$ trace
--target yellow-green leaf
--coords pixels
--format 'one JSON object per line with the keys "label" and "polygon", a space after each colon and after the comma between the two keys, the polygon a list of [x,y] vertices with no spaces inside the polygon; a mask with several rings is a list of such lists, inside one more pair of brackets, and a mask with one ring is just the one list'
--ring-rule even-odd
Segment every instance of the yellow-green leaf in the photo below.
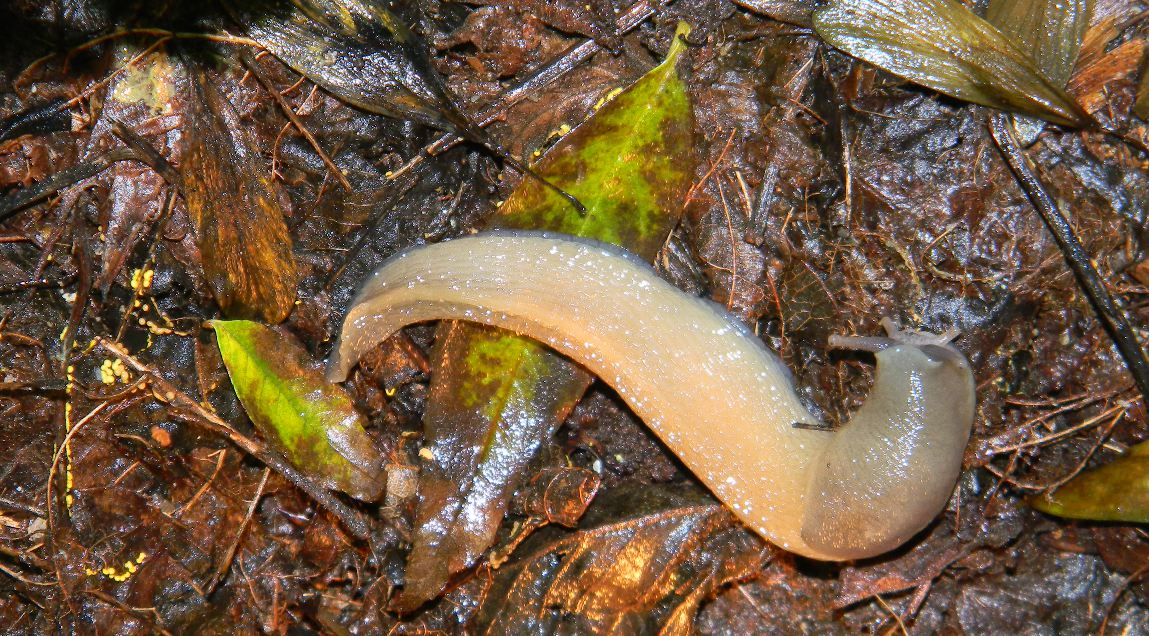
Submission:
{"label": "yellow-green leaf", "polygon": [[1059,124],[1081,126],[1090,121],[1079,105],[1041,71],[1033,57],[1002,32],[955,0],[836,0],[814,13],[815,30],[830,44],[853,56],[914,82],[960,99],[992,107],[1026,114]]}
{"label": "yellow-green leaf", "polygon": [[[452,574],[472,565],[493,542],[513,491],[529,461],[552,436],[592,380],[585,371],[541,345],[508,332],[467,323],[446,323],[439,328],[433,360],[432,383],[424,420],[428,460],[421,467],[419,503],[406,584],[396,608],[410,611],[439,593]],[[588,211],[581,217],[568,201],[534,179],[524,179],[502,207],[494,226],[560,231],[623,245],[645,258],[652,260],[681,216],[684,196],[693,176],[694,162],[687,159],[692,151],[693,113],[675,65],[685,47],[677,38],[665,61],[611,100],[557,144],[536,167],[541,176],[580,199]]]}
{"label": "yellow-green leaf", "polygon": [[1149,523],[1149,443],[1142,443],[1131,448],[1127,453],[1108,464],[1081,474],[1052,492],[1033,497],[1028,501],[1032,507],[1048,514],[1069,518],[1102,521],[1116,521],[1140,523]]}
{"label": "yellow-green leaf", "polygon": [[381,459],[363,428],[363,419],[342,386],[327,382],[321,369],[296,341],[254,321],[212,321],[220,351],[238,398],[267,443],[277,450],[297,468],[328,488],[337,489],[362,500],[375,501],[382,491]]}

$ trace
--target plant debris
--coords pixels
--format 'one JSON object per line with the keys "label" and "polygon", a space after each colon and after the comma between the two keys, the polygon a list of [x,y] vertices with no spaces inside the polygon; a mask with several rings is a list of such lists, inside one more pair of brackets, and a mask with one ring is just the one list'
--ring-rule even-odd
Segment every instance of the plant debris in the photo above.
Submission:
{"label": "plant debris", "polygon": [[[0,441],[0,617],[7,633],[562,633],[1149,634],[1149,540],[1131,507],[1149,416],[1130,367],[986,126],[1002,109],[1036,118],[1020,150],[1136,341],[1149,329],[1149,136],[1142,1],[772,0],[401,1],[381,10],[357,0],[204,4],[63,0],[48,7],[19,0],[0,6]],[[740,527],[609,390],[539,346],[493,331],[474,341],[457,326],[414,325],[366,356],[342,391],[340,413],[358,413],[352,464],[365,469],[348,497],[317,465],[285,460],[263,431],[242,371],[230,376],[216,336],[240,326],[247,362],[286,360],[272,381],[285,398],[255,400],[294,419],[298,384],[322,359],[360,281],[397,250],[495,226],[562,229],[627,244],[680,288],[723,305],[783,358],[810,410],[828,422],[846,422],[872,384],[872,360],[825,346],[832,333],[875,334],[883,316],[922,330],[956,330],[978,380],[978,417],[948,509],[901,549],[868,561],[827,565],[791,556]],[[658,110],[658,87],[608,96],[649,77],[675,92],[673,114]],[[533,169],[586,206],[583,216],[560,194],[513,168],[538,160]],[[457,388],[479,377],[493,393],[464,410]],[[698,370],[683,369],[664,381],[696,391]],[[649,205],[636,203],[651,180],[662,183]],[[417,49],[381,24],[405,25]],[[681,20],[694,27],[684,43],[674,35]],[[474,343],[513,342],[512,354]]]}

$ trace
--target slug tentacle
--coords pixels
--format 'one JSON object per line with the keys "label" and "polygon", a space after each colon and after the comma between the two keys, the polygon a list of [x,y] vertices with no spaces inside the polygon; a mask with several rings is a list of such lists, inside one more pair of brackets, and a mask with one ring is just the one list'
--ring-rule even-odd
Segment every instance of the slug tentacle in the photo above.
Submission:
{"label": "slug tentacle", "polygon": [[[795,422],[815,422],[794,393],[787,368],[742,324],[712,303],[685,294],[657,276],[650,267],[616,247],[570,237],[522,232],[477,235],[406,251],[383,264],[365,284],[350,309],[328,368],[329,380],[341,381],[363,353],[408,323],[439,319],[461,319],[507,328],[543,342],[575,360],[607,382],[688,467],[753,530],[783,548],[815,559],[840,560],[873,556],[897,546],[930,522],[944,506],[953,488],[973,419],[974,380],[963,355],[940,339],[885,342],[877,352],[878,370],[873,392],[848,425],[833,433],[793,426]],[[676,377],[690,377],[687,388],[668,381]]]}

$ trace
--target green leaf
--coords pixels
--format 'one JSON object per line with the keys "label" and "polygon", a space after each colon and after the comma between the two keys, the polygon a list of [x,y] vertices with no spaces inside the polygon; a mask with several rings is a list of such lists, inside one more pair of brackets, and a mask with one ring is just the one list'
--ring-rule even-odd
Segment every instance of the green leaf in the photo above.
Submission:
{"label": "green leaf", "polygon": [[847,53],[909,80],[962,100],[1033,116],[1055,123],[1076,126],[1085,125],[1090,119],[1063,89],[1040,70],[1033,57],[1002,32],[954,0],[837,0],[814,13],[815,29],[825,41]]}
{"label": "green leaf", "polygon": [[254,424],[268,444],[277,450],[296,467],[329,488],[340,490],[361,500],[372,501],[378,499],[384,483],[381,474],[382,461],[363,427],[363,420],[343,387],[327,382],[319,364],[314,363],[298,343],[258,323],[243,320],[217,321],[209,323],[215,329],[220,351],[237,396]]}
{"label": "green leaf", "polygon": [[1149,443],[1141,443],[1129,449],[1127,453],[1106,465],[1080,474],[1054,491],[1030,498],[1029,505],[1042,512],[1066,518],[1141,523],[1149,523]]}
{"label": "green leaf", "polygon": [[[423,464],[412,551],[405,586],[397,605],[401,611],[412,610],[442,590],[451,574],[471,566],[492,543],[514,489],[529,462],[551,437],[593,379],[585,371],[539,344],[507,332],[466,323],[446,323],[439,328],[433,360],[433,380],[424,419],[426,447],[431,458]],[[588,212],[581,217],[565,199],[532,179],[524,179],[501,208],[494,226],[554,230],[623,245],[645,258],[653,259],[680,217],[694,162],[686,159],[692,152],[693,112],[674,66],[684,48],[677,37],[665,61],[610,101],[556,145],[536,167],[544,177],[581,200]]]}

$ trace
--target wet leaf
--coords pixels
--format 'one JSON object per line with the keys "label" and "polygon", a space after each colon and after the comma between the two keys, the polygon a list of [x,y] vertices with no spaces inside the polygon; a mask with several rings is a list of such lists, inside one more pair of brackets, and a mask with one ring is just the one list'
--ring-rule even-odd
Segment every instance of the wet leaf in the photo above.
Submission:
{"label": "wet leaf", "polygon": [[992,107],[1034,116],[1058,124],[1080,126],[1088,123],[1088,117],[1058,84],[1044,74],[1031,55],[996,28],[954,0],[838,0],[815,12],[815,28],[821,37],[836,48],[909,80],[957,98]]}
{"label": "wet leaf", "polygon": [[1030,498],[1030,505],[1041,512],[1062,517],[1103,521],[1119,521],[1139,523],[1149,523],[1149,443],[1143,443],[1134,446],[1124,455],[1101,467],[1082,473],[1054,491]]}
{"label": "wet leaf", "polygon": [[558,30],[568,33],[573,33],[593,38],[611,50],[617,50],[619,43],[619,36],[614,23],[615,17],[608,8],[610,4],[601,2],[577,3],[566,5],[548,0],[475,0],[474,4],[485,6],[508,6],[517,11],[531,13],[544,23]]}
{"label": "wet leaf", "polygon": [[1070,77],[1080,49],[1085,32],[1089,25],[1093,8],[1092,0],[991,0],[986,13],[986,20],[1015,42],[1019,48],[1031,55],[1037,67],[1055,86],[1063,87]]}
{"label": "wet leaf", "polygon": [[1149,121],[1149,72],[1143,72],[1138,88],[1135,103],[1132,109],[1136,115],[1144,121]]}
{"label": "wet leaf", "polygon": [[314,363],[298,343],[258,323],[236,319],[236,321],[212,321],[220,350],[234,389],[248,415],[268,443],[279,451],[295,466],[327,487],[340,490],[362,500],[375,501],[382,491],[381,460],[363,427],[364,421],[341,386],[326,382],[319,365]]}
{"label": "wet leaf", "polygon": [[[128,61],[140,54],[141,46],[125,43],[116,50],[116,63],[125,69],[110,85],[93,132],[97,140],[111,138],[111,122],[118,121],[135,129],[141,129],[158,118],[179,119],[173,108],[178,95],[177,83],[187,82],[178,65],[172,63],[165,50],[157,50],[127,66]],[[161,214],[168,185],[155,171],[137,162],[120,162],[110,168],[111,207],[103,233],[105,245],[101,258],[101,269],[94,286],[105,294],[139,243],[147,238]],[[149,135],[149,141],[158,141],[161,148],[166,146],[165,135]]]}
{"label": "wet leaf", "polygon": [[[592,379],[585,371],[537,343],[500,330],[463,323],[446,323],[439,328],[427,411],[424,416],[426,446],[432,458],[423,464],[413,550],[409,559],[407,581],[396,607],[407,612],[439,594],[451,574],[471,566],[493,542],[513,489],[529,461],[569,413]],[[623,245],[644,258],[652,260],[679,218],[694,162],[684,160],[692,151],[692,109],[674,67],[683,47],[677,42],[665,61],[601,108],[591,118],[559,142],[536,167],[543,176],[581,200],[588,212],[581,218],[564,198],[533,180],[523,180],[501,208],[496,227],[555,230]]]}
{"label": "wet leaf", "polygon": [[245,133],[235,108],[202,73],[196,73],[189,84],[191,110],[186,114],[181,169],[188,211],[195,224],[204,273],[223,312],[230,317],[251,318],[261,317],[269,323],[282,322],[293,308],[298,275],[291,241],[280,204],[261,157]]}
{"label": "wet leaf", "polygon": [[256,0],[231,3],[239,21],[247,27],[250,36],[295,70],[340,98],[365,110],[420,122],[443,129],[467,128],[431,64],[425,46],[396,15],[382,5],[359,0]]}
{"label": "wet leaf", "polygon": [[603,526],[567,537],[499,570],[486,595],[476,620],[476,634],[634,633],[691,634],[697,607],[723,585],[756,574],[763,564],[761,545],[750,533],[735,524],[729,512],[719,505],[679,507]]}
{"label": "wet leaf", "polygon": [[[1090,22],[1093,3],[1089,0],[991,0],[986,13],[986,20],[1032,56],[1037,67],[1056,87],[1064,88],[1074,68],[1086,30]],[[1014,124],[1024,145],[1032,143],[1044,127],[1044,122],[1037,119],[1017,117]]]}
{"label": "wet leaf", "polygon": [[770,17],[776,20],[806,27],[812,27],[812,14],[816,6],[823,3],[819,0],[734,0],[735,3],[750,10]]}

